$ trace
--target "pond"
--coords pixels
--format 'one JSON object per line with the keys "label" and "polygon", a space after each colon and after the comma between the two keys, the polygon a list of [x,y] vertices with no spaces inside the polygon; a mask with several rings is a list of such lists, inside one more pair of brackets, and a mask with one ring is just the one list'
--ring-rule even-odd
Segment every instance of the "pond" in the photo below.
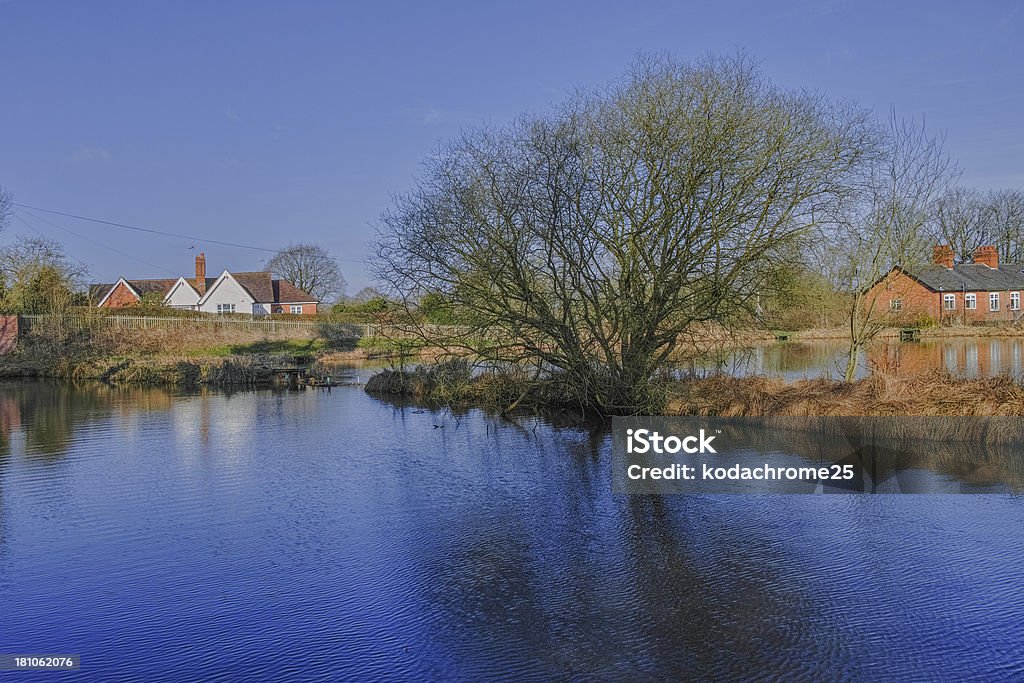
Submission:
{"label": "pond", "polygon": [[[504,420],[473,410],[455,414],[380,401],[351,386],[324,391],[176,392],[42,383],[0,384],[0,652],[80,653],[82,670],[60,674],[61,680],[141,681],[220,680],[510,680],[679,678],[747,679],[765,672],[801,679],[960,679],[983,672],[988,679],[1024,676],[1024,500],[1019,493],[1020,458],[993,467],[983,495],[747,495],[618,496],[610,492],[609,427],[527,417]],[[956,464],[916,473],[940,486],[959,482]],[[17,680],[54,680],[54,674],[20,673]]]}
{"label": "pond", "polygon": [[[867,351],[860,354],[857,377],[864,377],[873,371],[911,373],[942,368],[954,375],[973,378],[1008,374],[1019,376],[1024,372],[1024,337],[954,337],[906,342],[880,340],[872,344]],[[682,366],[683,371],[704,374],[720,370],[733,375],[767,375],[792,380],[822,377],[840,379],[844,377],[849,345],[840,341],[816,341],[812,342],[784,342],[758,347],[726,350],[718,353],[713,358]]]}

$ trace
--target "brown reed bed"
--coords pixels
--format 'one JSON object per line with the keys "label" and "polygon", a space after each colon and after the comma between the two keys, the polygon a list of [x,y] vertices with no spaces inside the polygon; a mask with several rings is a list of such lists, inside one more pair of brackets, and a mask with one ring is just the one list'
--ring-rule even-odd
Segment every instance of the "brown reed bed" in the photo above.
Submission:
{"label": "brown reed bed", "polygon": [[987,378],[959,378],[942,371],[930,371],[919,374],[905,375],[876,373],[865,379],[851,383],[822,379],[787,382],[780,379],[761,377],[740,378],[717,376],[680,382],[672,387],[665,414],[735,417],[778,416],[1024,416],[1024,386],[1016,379],[1006,375]]}

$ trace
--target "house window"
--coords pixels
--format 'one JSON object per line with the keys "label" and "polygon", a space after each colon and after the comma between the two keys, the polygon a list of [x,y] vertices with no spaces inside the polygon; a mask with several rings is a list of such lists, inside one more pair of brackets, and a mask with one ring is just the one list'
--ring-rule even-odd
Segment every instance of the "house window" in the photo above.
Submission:
{"label": "house window", "polygon": [[1010,310],[1016,311],[1020,310],[1020,292],[1010,292]]}
{"label": "house window", "polygon": [[944,310],[950,311],[955,310],[955,294],[943,294]]}
{"label": "house window", "polygon": [[990,311],[1000,311],[1000,297],[999,293],[994,292],[989,294],[989,305]]}
{"label": "house window", "polygon": [[303,310],[303,309],[302,305],[291,305],[290,308],[290,313],[293,314],[302,314]]}
{"label": "house window", "polygon": [[972,310],[976,309],[976,294],[970,293],[965,295],[965,309]]}
{"label": "house window", "polygon": [[889,303],[891,311],[902,311],[902,299],[891,299]]}
{"label": "house window", "polygon": [[236,309],[236,305],[232,303],[230,304],[217,304],[217,313],[220,315],[226,314],[235,313]]}

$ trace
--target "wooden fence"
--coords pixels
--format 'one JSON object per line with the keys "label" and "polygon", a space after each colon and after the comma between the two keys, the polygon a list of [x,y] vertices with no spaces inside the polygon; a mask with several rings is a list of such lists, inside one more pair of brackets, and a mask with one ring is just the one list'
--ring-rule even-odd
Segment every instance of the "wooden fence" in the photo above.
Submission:
{"label": "wooden fence", "polygon": [[[48,319],[59,319],[64,326],[74,329],[93,329],[105,325],[135,330],[156,328],[188,330],[233,330],[268,333],[289,332],[289,331],[315,333],[320,323],[316,321],[279,320],[264,318],[236,318],[224,316],[192,317],[170,317],[115,315],[87,315],[70,313],[50,315],[19,315],[21,333],[30,330],[33,322]],[[352,337],[413,338],[425,333],[438,336],[457,337],[468,333],[470,329],[459,326],[429,325],[405,328],[393,325],[346,323],[336,323],[352,328]]]}

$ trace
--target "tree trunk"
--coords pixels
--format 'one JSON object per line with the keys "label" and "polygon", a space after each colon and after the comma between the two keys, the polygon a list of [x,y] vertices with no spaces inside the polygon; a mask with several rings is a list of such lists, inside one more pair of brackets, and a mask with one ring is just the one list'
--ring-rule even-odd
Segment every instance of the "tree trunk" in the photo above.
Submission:
{"label": "tree trunk", "polygon": [[858,342],[851,342],[850,351],[845,374],[844,381],[847,383],[852,383],[855,379],[858,362],[859,354],[862,347],[862,344]]}

